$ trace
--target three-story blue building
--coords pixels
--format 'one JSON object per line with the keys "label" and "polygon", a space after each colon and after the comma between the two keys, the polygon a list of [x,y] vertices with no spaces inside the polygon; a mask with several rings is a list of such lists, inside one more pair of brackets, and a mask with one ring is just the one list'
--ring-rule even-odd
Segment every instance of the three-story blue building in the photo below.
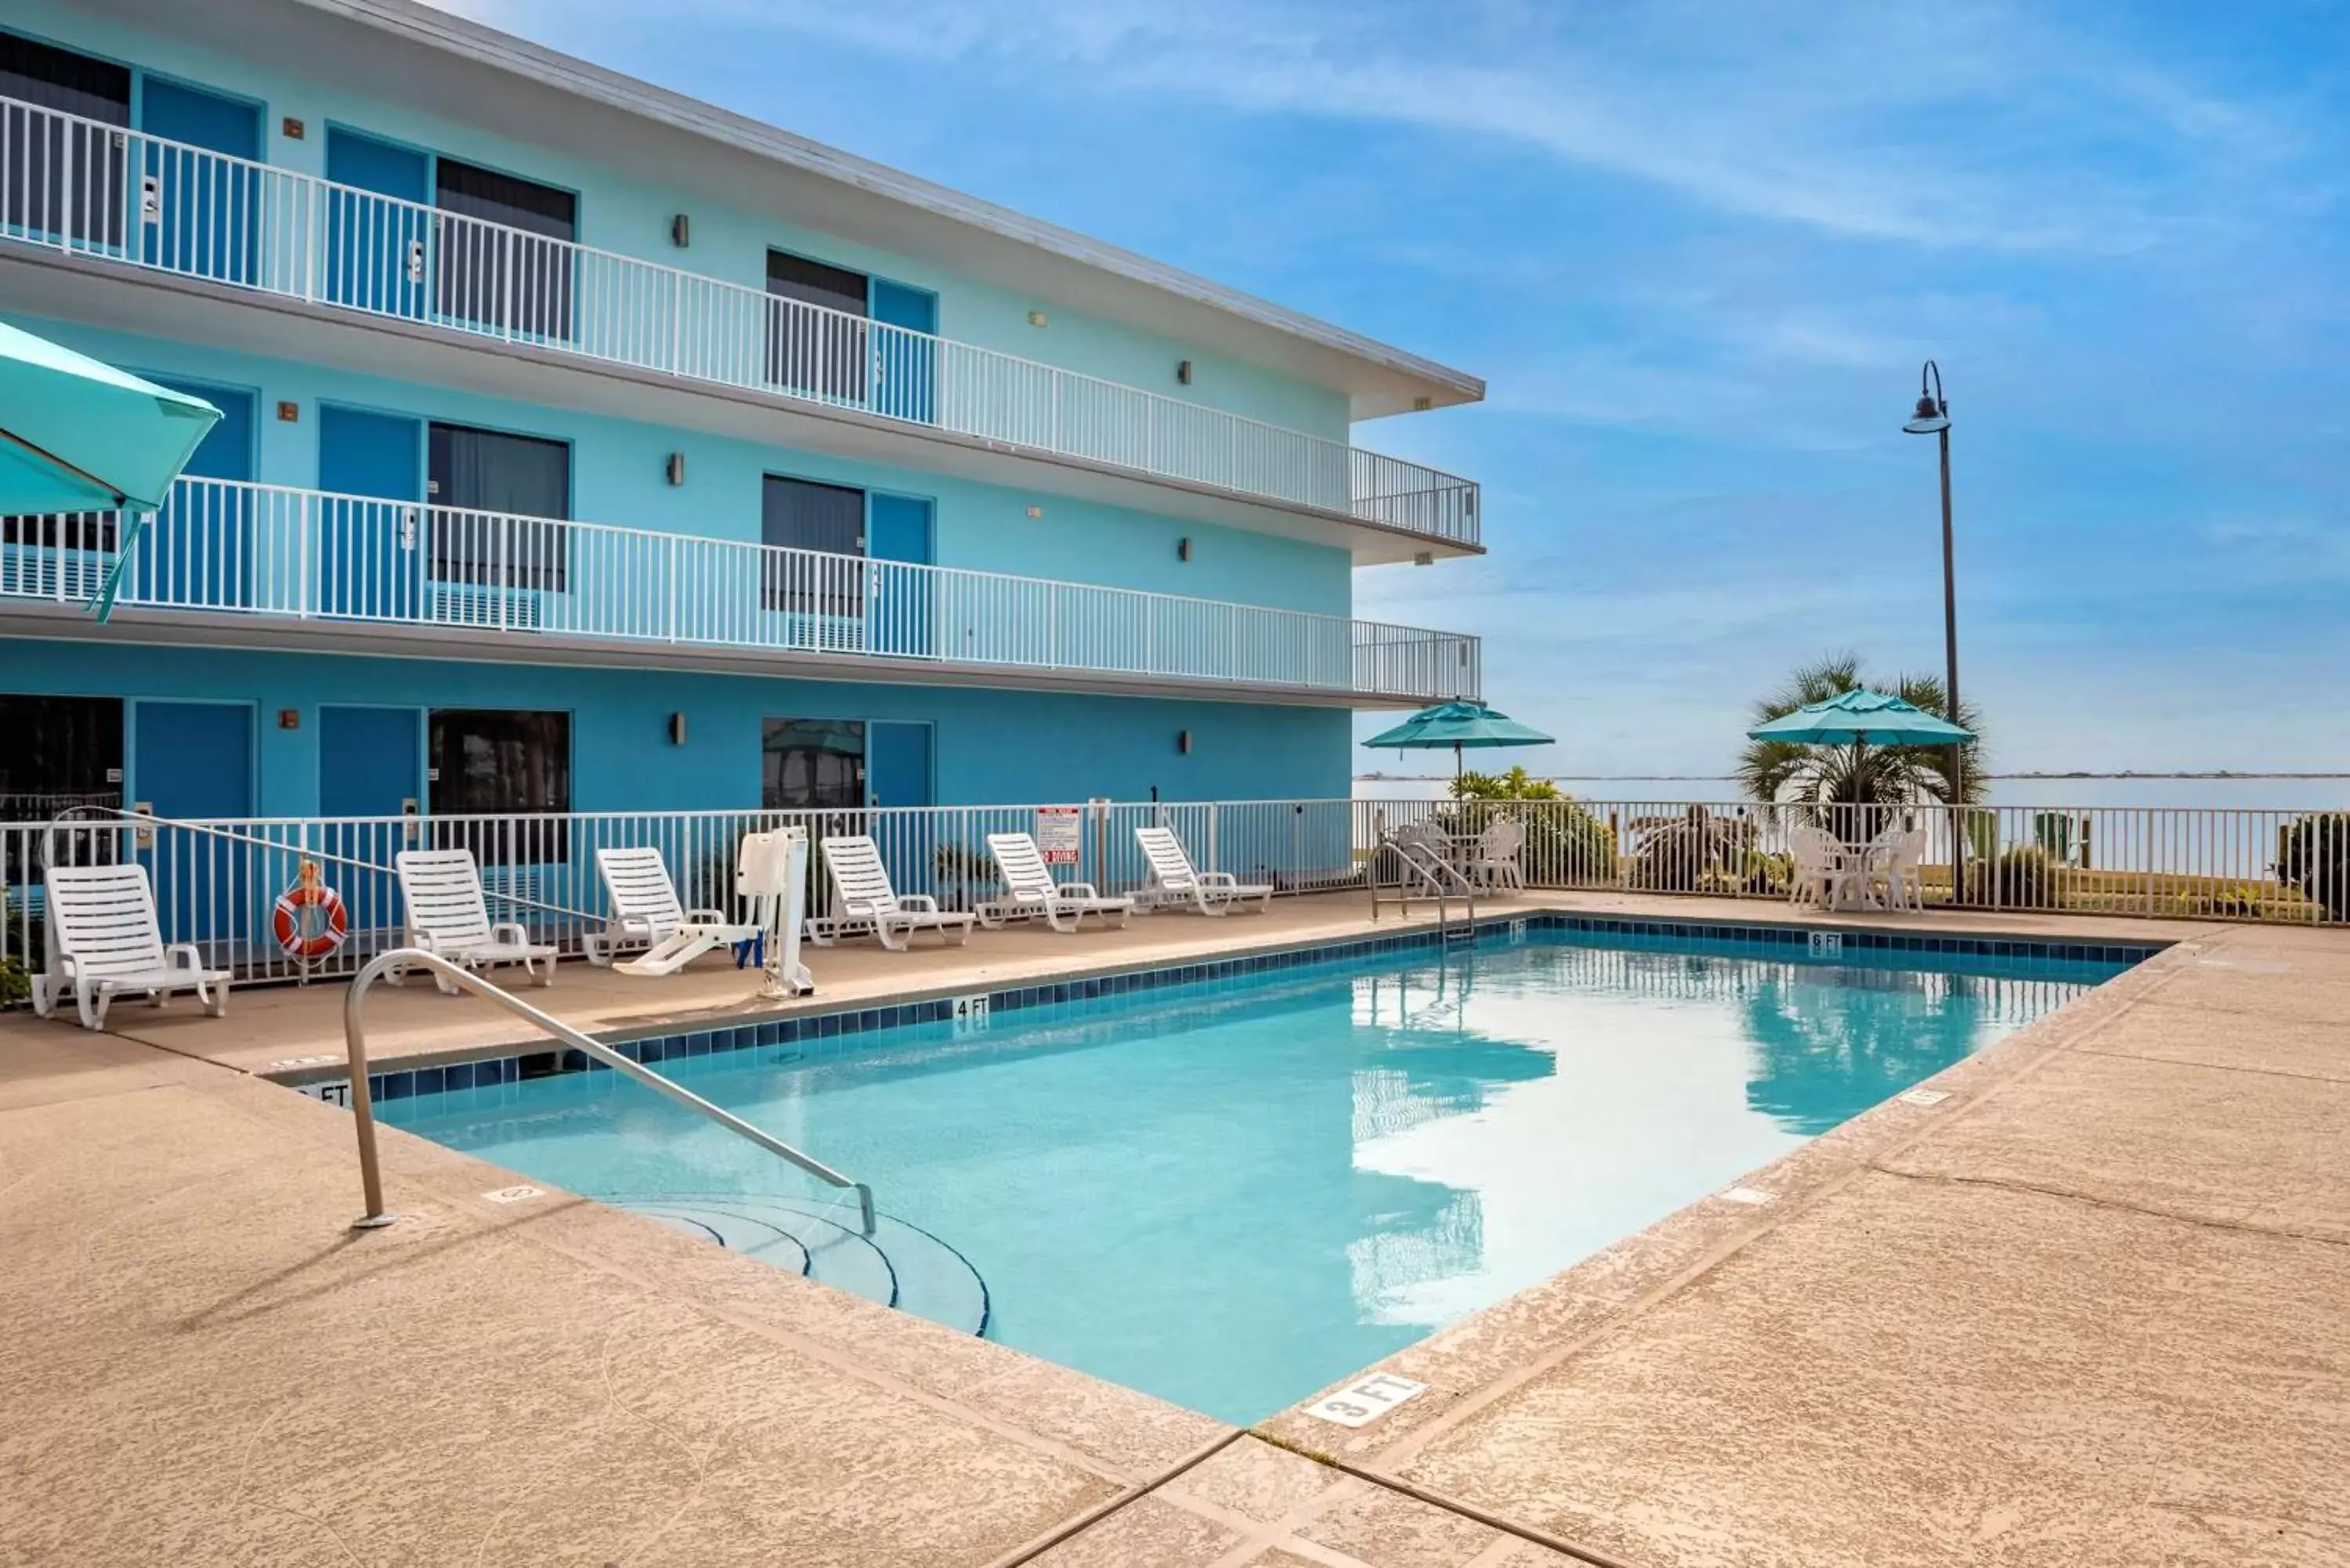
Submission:
{"label": "three-story blue building", "polygon": [[0,519],[0,816],[42,816],[56,801],[97,797],[180,818],[874,806],[1112,797],[1183,800],[1344,796],[1351,712],[1477,693],[1477,639],[1351,618],[1353,567],[1479,549],[1476,485],[1351,445],[1354,421],[1481,398],[1478,379],[1137,256],[404,0],[16,0],[0,28],[0,308],[33,330],[216,403],[224,412],[168,508],[137,536],[116,615],[100,627],[85,606],[127,533],[112,514]]}

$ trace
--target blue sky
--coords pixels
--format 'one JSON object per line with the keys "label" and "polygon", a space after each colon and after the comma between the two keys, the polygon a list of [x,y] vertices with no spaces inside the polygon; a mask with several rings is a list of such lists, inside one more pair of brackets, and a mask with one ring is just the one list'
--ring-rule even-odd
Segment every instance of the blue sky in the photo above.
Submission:
{"label": "blue sky", "polygon": [[1490,699],[1563,739],[1529,763],[1573,774],[1721,771],[1753,697],[1804,658],[1851,647],[1882,670],[1940,668],[1942,627],[1933,442],[1900,434],[1924,356],[1940,359],[1954,410],[1964,684],[2003,768],[2344,767],[2350,728],[2350,483],[2345,476],[2349,26],[2326,5],[1804,5],[1165,0],[462,0],[452,7],[577,54],[1175,263],[1484,376],[1487,404],[1357,426],[1357,443],[1437,463],[1485,483],[1488,559],[1358,573],[1357,614],[1484,634]]}

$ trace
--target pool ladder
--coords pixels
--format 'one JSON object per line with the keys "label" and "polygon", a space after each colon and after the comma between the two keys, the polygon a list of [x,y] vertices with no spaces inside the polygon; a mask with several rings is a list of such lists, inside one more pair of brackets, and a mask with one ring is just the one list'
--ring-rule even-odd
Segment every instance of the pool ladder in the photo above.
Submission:
{"label": "pool ladder", "polygon": [[405,948],[384,952],[369,962],[352,979],[344,1003],[351,1108],[357,1127],[365,1212],[352,1229],[376,1229],[395,1220],[384,1208],[369,1088],[365,1033],[365,1006],[371,985],[393,970],[422,969],[524,1019],[567,1046],[628,1076],[837,1189],[854,1190],[858,1198],[862,1234],[870,1239],[878,1227],[871,1189],[690,1091],[671,1079],[526,1002],[467,969],[420,949]]}
{"label": "pool ladder", "polygon": [[[1430,826],[1415,824],[1390,831],[1383,836],[1371,862],[1372,914],[1375,921],[1384,902],[1392,901],[1408,919],[1413,900],[1432,900],[1437,903],[1440,936],[1444,942],[1473,940],[1476,930],[1476,883],[1450,857],[1451,839]],[[1451,912],[1455,898],[1462,904],[1465,918],[1456,926]],[[1392,885],[1382,881],[1382,867],[1391,864],[1398,871]]]}

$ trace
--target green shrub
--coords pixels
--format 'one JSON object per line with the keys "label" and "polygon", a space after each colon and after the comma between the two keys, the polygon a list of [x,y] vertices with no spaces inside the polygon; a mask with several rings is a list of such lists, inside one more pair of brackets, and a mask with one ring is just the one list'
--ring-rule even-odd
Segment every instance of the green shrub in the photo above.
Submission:
{"label": "green shrub", "polygon": [[[1613,833],[1583,805],[1553,790],[1549,794],[1534,794],[1523,797],[1473,797],[1458,801],[1439,812],[1434,820],[1448,833],[1476,834],[1503,817],[1513,817],[1523,823],[1527,836],[1519,864],[1528,886],[1570,886],[1613,881],[1617,867],[1617,847]],[[1537,790],[1550,787],[1535,780]]]}
{"label": "green shrub", "polygon": [[2280,881],[2298,889],[2334,920],[2350,919],[2350,813],[2334,812],[2303,816],[2281,829],[2275,874]]}
{"label": "green shrub", "polygon": [[1633,826],[1643,835],[1630,864],[1628,884],[1637,890],[1678,892],[1736,892],[1745,887],[1752,873],[1751,856],[1755,831],[1753,824],[1740,816],[1715,816],[1700,806],[1690,806],[1681,817],[1667,820],[1647,819]]}
{"label": "green shrub", "polygon": [[2054,908],[2059,901],[2056,866],[2045,849],[2035,844],[2014,846],[1999,855],[1996,859],[1970,861],[1967,868],[1967,903],[2013,909]]}

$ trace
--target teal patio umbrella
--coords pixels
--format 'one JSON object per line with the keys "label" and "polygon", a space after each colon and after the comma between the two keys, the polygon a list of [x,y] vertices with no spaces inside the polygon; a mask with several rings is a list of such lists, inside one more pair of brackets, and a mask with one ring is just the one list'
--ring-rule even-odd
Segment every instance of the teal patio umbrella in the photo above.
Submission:
{"label": "teal patio umbrella", "polygon": [[1400,724],[1362,742],[1366,749],[1453,749],[1458,774],[1461,769],[1461,753],[1465,749],[1528,746],[1552,743],[1555,738],[1477,702],[1458,700],[1419,711]]}
{"label": "teal patio umbrella", "polygon": [[1944,746],[1959,744],[1974,739],[1972,732],[1896,696],[1856,688],[1800,708],[1747,732],[1750,739],[1815,745]]}
{"label": "teal patio umbrella", "polygon": [[189,459],[222,413],[202,399],[161,387],[0,321],[0,515],[117,509],[130,513],[118,543],[118,556],[94,607],[100,619],[105,619],[143,514],[161,507]]}

